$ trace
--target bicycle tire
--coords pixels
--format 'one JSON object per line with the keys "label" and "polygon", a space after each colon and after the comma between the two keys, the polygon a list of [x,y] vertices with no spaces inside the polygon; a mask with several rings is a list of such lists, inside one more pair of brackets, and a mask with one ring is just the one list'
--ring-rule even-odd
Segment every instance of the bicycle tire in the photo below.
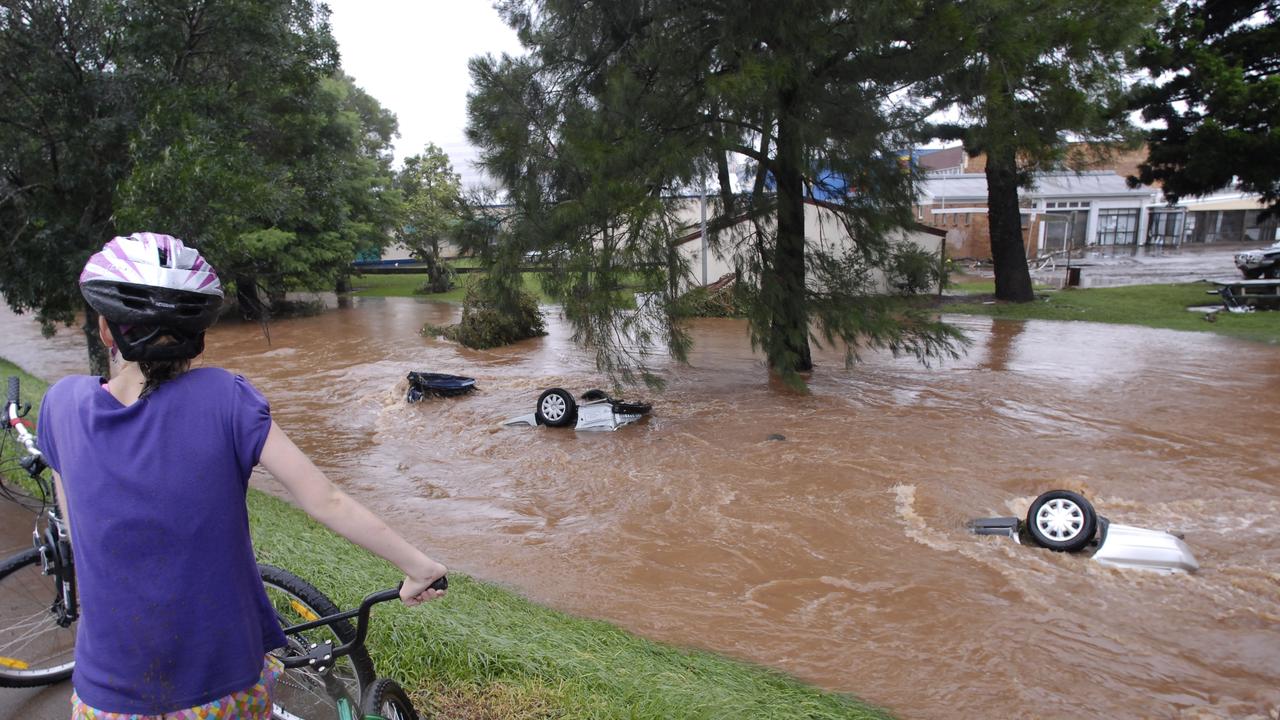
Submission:
{"label": "bicycle tire", "polygon": [[51,684],[65,680],[71,676],[74,665],[75,626],[62,627],[58,621],[58,588],[49,576],[43,575],[41,558],[37,549],[31,548],[0,561],[0,687],[33,687]]}
{"label": "bicycle tire", "polygon": [[419,716],[410,699],[400,685],[390,678],[380,678],[367,687],[361,707],[361,711],[365,718],[376,717],[385,720],[419,720]]}
{"label": "bicycle tire", "polygon": [[[308,582],[289,572],[274,566],[258,564],[262,580],[282,626],[294,625],[324,616],[336,614],[339,610],[330,599]],[[287,669],[277,682],[273,698],[273,717],[285,720],[317,720],[337,717],[336,701],[325,689],[322,677],[309,668]],[[366,649],[360,647],[349,656],[340,659],[326,674],[340,681],[358,707],[366,688],[376,679],[372,661]],[[355,629],[345,620],[331,625],[288,636],[286,648],[274,652],[277,656],[302,655],[311,644],[328,640],[338,645],[354,639]]]}

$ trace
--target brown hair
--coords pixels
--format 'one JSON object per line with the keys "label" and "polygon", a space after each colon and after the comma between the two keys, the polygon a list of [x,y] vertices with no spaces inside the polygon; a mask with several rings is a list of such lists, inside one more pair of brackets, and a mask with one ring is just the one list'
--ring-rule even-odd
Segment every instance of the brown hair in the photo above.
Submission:
{"label": "brown hair", "polygon": [[[191,359],[144,360],[138,361],[139,367],[145,378],[145,383],[139,397],[145,397],[165,382],[175,379],[190,369]],[[179,341],[171,335],[160,335],[150,342],[147,346],[163,346],[175,344]],[[151,328],[136,326],[125,333],[141,336],[151,331]]]}

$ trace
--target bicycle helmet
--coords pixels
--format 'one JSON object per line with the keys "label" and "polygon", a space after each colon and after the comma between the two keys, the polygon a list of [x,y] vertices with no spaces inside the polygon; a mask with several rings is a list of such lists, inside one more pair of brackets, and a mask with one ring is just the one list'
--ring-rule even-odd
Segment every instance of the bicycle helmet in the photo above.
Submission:
{"label": "bicycle helmet", "polygon": [[[143,232],[124,237],[115,237],[89,259],[79,279],[82,296],[104,318],[125,360],[164,360],[193,358],[203,351],[204,332],[215,320],[223,298],[221,285],[215,271],[194,248],[187,248],[181,240],[162,234]],[[164,345],[152,343],[157,337],[170,336],[175,342]]]}

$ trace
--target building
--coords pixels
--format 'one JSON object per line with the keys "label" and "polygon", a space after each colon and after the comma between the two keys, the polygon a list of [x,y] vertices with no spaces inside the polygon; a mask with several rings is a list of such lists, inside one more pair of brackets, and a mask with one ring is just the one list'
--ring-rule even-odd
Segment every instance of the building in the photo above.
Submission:
{"label": "building", "polygon": [[[1145,244],[1153,217],[1163,228],[1168,225],[1163,209],[1155,219],[1152,211],[1159,207],[1158,194],[1150,187],[1129,188],[1124,178],[1110,171],[1044,173],[1037,175],[1034,186],[1020,193],[1025,248],[1029,257],[1063,251],[1069,247]],[[990,258],[989,224],[987,218],[987,185],[985,175],[974,173],[930,174],[920,185],[916,212],[918,221],[947,231],[947,254],[952,257]]]}
{"label": "building", "polygon": [[[675,241],[691,272],[685,282],[690,286],[708,285],[734,273],[734,259],[731,252],[723,248],[719,250],[704,243],[700,225],[701,208],[697,197],[680,204],[677,217],[690,231]],[[805,219],[806,245],[833,254],[852,249],[851,239],[844,225],[829,203],[811,198],[805,198]],[[889,241],[895,243],[910,243],[932,254],[939,254],[946,235],[942,230],[924,225],[899,230]],[[871,280],[878,292],[889,292],[891,288],[883,272],[876,270]],[[707,209],[709,219],[712,212],[710,205]],[[745,223],[750,221],[745,217],[738,222]],[[724,232],[733,233],[732,227]]]}
{"label": "building", "polygon": [[[1157,187],[1128,188],[1127,177],[1137,174],[1139,164],[1146,158],[1146,149],[1112,151],[1080,142],[1067,149],[1065,166],[1084,169],[1037,174],[1033,188],[1020,191],[1025,246],[1029,258],[1079,247],[1174,246],[1186,243],[1268,243],[1280,241],[1280,218],[1260,219],[1263,208],[1256,197],[1227,192],[1203,198],[1187,198],[1174,205],[1166,204]],[[987,259],[990,255],[984,156],[968,157],[959,145],[949,148],[913,151],[912,161],[926,176],[919,189],[917,220],[946,231],[948,256]]]}

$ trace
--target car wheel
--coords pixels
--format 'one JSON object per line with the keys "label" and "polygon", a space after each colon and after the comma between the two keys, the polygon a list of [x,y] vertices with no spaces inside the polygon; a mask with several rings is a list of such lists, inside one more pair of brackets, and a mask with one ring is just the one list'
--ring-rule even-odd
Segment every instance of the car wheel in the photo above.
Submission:
{"label": "car wheel", "polygon": [[630,414],[641,415],[648,414],[652,408],[651,404],[647,403],[635,402],[612,401],[612,411],[619,414]]}
{"label": "car wheel", "polygon": [[535,416],[538,423],[553,427],[561,427],[571,425],[576,420],[576,403],[572,395],[563,389],[553,388],[543,392],[538,399],[535,411]]}
{"label": "car wheel", "polygon": [[1083,549],[1094,537],[1097,527],[1097,517],[1094,508],[1083,496],[1073,492],[1062,490],[1054,490],[1042,494],[1035,499],[1027,513],[1026,526],[1036,544],[1055,551],[1074,552]]}
{"label": "car wheel", "polygon": [[590,389],[581,395],[581,399],[588,402],[608,399],[608,395],[603,390],[597,389]]}
{"label": "car wheel", "polygon": [[1273,265],[1269,268],[1267,268],[1264,274],[1266,278],[1273,279],[1280,279],[1280,263]]}

